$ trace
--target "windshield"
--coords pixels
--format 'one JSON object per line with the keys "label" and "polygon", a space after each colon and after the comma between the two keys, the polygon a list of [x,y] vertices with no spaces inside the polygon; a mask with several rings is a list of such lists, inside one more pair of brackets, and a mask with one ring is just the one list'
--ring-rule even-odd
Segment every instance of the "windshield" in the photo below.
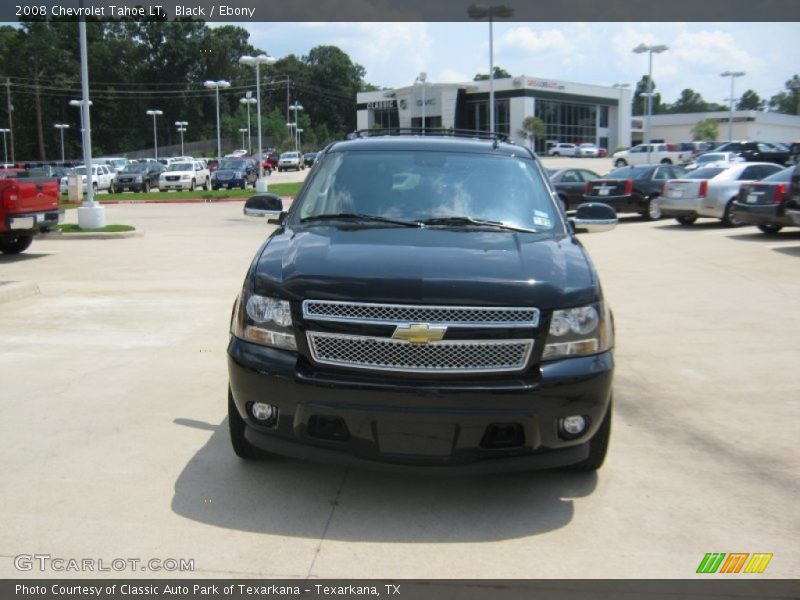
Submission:
{"label": "windshield", "polygon": [[219,162],[218,169],[241,170],[246,169],[247,162],[243,160],[238,160],[224,159]]}
{"label": "windshield", "polygon": [[696,162],[701,163],[719,161],[724,161],[729,160],[729,155],[722,153],[713,153],[709,154],[705,154],[697,157]]}
{"label": "windshield", "polygon": [[580,145],[581,148],[588,148],[592,149],[595,148],[595,145],[591,143],[585,143]]}
{"label": "windshield", "polygon": [[683,177],[685,179],[711,179],[726,170],[724,168],[720,168],[706,167],[691,172]]}
{"label": "windshield", "polygon": [[497,222],[520,228],[547,231],[561,230],[555,207],[542,177],[533,161],[508,157],[477,154],[418,151],[333,152],[323,157],[295,215],[301,220],[316,216],[346,213],[414,222],[436,219],[463,218]]}
{"label": "windshield", "polygon": [[147,170],[147,165],[143,163],[139,163],[135,164],[129,164],[125,166],[121,172],[124,173],[138,173],[143,172]]}
{"label": "windshield", "polygon": [[294,152],[288,152],[281,155],[281,158],[285,158],[289,159],[298,157],[298,153]]}
{"label": "windshield", "polygon": [[167,168],[168,171],[192,171],[194,166],[190,163],[171,163]]}
{"label": "windshield", "polygon": [[127,164],[127,160],[123,158],[118,158],[116,159],[105,159],[105,161],[109,166],[114,168],[121,167]]}
{"label": "windshield", "polygon": [[791,182],[792,176],[796,167],[792,166],[786,168],[763,179],[762,181],[767,182],[776,182],[787,183]]}
{"label": "windshield", "polygon": [[637,179],[644,178],[649,175],[649,174],[653,167],[635,167],[628,166],[613,170],[603,178],[614,179]]}
{"label": "windshield", "polygon": [[[86,168],[87,167],[84,166],[80,167],[76,167],[73,171],[74,173],[78,175],[85,176],[86,174]],[[97,167],[92,166],[92,174],[95,175],[97,174]]]}

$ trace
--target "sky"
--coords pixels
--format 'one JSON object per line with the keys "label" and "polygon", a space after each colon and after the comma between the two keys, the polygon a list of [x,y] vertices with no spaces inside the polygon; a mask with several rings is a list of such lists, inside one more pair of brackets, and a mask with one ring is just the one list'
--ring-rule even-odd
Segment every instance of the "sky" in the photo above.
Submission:
{"label": "sky", "polygon": [[[496,22],[494,28],[495,63],[513,74],[599,85],[630,83],[632,88],[647,71],[647,54],[634,54],[631,49],[640,43],[669,45],[669,51],[654,56],[653,79],[665,102],[674,102],[685,87],[700,93],[705,100],[724,103],[730,95],[730,79],[719,77],[724,70],[744,71],[747,75],[736,79],[734,95],[738,98],[745,89],[753,89],[765,100],[784,89],[784,82],[800,71],[800,37],[795,23],[533,23]],[[331,44],[341,48],[366,69],[366,80],[375,85],[392,88],[411,85],[420,72],[427,72],[430,83],[469,82],[477,72],[487,73],[489,60],[488,24],[475,22],[445,23],[265,23],[236,23],[250,32],[253,45],[279,58],[291,53],[303,55],[316,45]]]}

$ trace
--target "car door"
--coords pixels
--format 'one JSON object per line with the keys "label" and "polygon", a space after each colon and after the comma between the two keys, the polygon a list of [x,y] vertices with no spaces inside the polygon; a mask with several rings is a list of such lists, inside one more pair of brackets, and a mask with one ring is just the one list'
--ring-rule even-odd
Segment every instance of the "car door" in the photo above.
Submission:
{"label": "car door", "polygon": [[655,194],[660,195],[662,191],[663,186],[666,181],[673,178],[672,167],[665,165],[656,167],[653,171],[647,191],[648,195]]}
{"label": "car door", "polygon": [[562,194],[562,197],[566,199],[566,210],[571,209],[574,205],[582,200],[584,188],[584,181],[577,169],[568,169],[562,173],[560,179],[558,187]]}

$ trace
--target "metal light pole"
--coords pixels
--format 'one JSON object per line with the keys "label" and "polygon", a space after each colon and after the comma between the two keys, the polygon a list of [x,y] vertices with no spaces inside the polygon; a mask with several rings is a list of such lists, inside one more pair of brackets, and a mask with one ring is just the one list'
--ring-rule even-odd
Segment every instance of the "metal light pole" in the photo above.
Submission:
{"label": "metal light pole", "polygon": [[246,105],[247,109],[247,125],[248,143],[247,148],[248,152],[252,152],[252,146],[250,130],[251,130],[250,105],[258,103],[256,99],[251,97],[251,91],[246,91],[246,97],[240,99],[240,104]]}
{"label": "metal light pole", "polygon": [[734,79],[745,75],[745,72],[739,71],[732,72],[732,71],[727,70],[719,75],[722,77],[730,77],[730,86],[729,109],[728,132],[728,141],[733,141],[733,123],[734,101],[735,100],[734,93]]}
{"label": "metal light pole", "polygon": [[485,6],[472,4],[468,9],[467,13],[470,18],[478,20],[488,17],[489,23],[489,41],[490,63],[489,77],[490,87],[489,110],[490,133],[495,133],[495,113],[494,74],[493,51],[493,22],[494,18],[510,18],[514,13],[514,9],[506,5]]}
{"label": "metal light pole", "polygon": [[[1,128],[0,132],[3,136],[4,154],[4,164],[8,164],[7,140],[6,136],[11,130],[7,128]],[[63,163],[63,158],[62,161]]]}
{"label": "metal light pole", "polygon": [[204,84],[205,87],[214,89],[216,94],[216,112],[217,134],[217,158],[222,158],[221,148],[220,125],[219,88],[226,88],[230,87],[230,83],[226,81],[222,80],[220,81],[205,81]]}
{"label": "metal light pole", "polygon": [[[70,106],[76,107],[81,109],[80,115],[81,125],[81,132],[82,134],[85,128],[84,125],[82,107],[84,103],[80,100],[70,100],[69,103]],[[92,101],[89,101],[89,106],[93,105]]]}
{"label": "metal light pole", "polygon": [[256,89],[257,111],[257,132],[259,181],[257,183],[257,189],[260,191],[266,191],[266,181],[262,182],[263,178],[263,151],[261,135],[261,114],[260,91],[260,65],[274,64],[277,60],[273,57],[268,55],[260,55],[255,57],[249,56],[244,56],[239,59],[239,63],[245,65],[254,66],[256,70]]}
{"label": "metal light pole", "polygon": [[189,123],[185,121],[177,121],[174,123],[177,128],[177,130],[180,134],[181,144],[181,153],[182,157],[185,153],[184,148],[184,134],[187,130],[187,128]]}
{"label": "metal light pole", "polygon": [[62,165],[65,161],[64,140],[64,129],[67,129],[71,126],[68,124],[60,124],[56,123],[58,124],[54,124],[54,128],[60,129],[61,151],[61,159]]}
{"label": "metal light pole", "polygon": [[424,135],[426,127],[426,88],[427,72],[421,72],[415,80],[415,84],[420,82],[422,86],[422,103],[421,122],[421,126],[423,134]]}
{"label": "metal light pole", "polygon": [[646,45],[641,43],[633,49],[634,53],[640,54],[645,52],[649,52],[649,60],[648,83],[649,91],[647,97],[647,110],[645,126],[645,142],[647,145],[647,163],[650,164],[651,156],[650,127],[650,120],[652,112],[652,98],[653,94],[652,65],[654,53],[661,53],[669,49],[667,45]]}
{"label": "metal light pole", "polygon": [[289,130],[289,134],[295,142],[296,145],[296,135],[294,131],[292,130],[293,126],[295,128],[297,127],[297,123],[288,122],[287,121],[286,126],[290,128]]}
{"label": "metal light pole", "polygon": [[239,131],[242,135],[242,149],[246,148],[245,147],[245,134],[248,133],[248,129],[246,128],[239,128]]}
{"label": "metal light pole", "polygon": [[94,197],[93,182],[90,111],[88,65],[88,54],[86,36],[86,22],[84,17],[79,22],[79,34],[81,69],[81,79],[82,95],[81,106],[83,126],[83,150],[87,181],[86,199],[83,205],[77,209],[79,228],[101,228],[105,226],[105,217],[104,208],[96,203]]}
{"label": "metal light pole", "polygon": [[156,161],[158,160],[157,147],[157,136],[156,117],[162,115],[163,115],[163,111],[156,109],[146,110],[146,115],[151,115],[153,118],[154,147],[154,157]]}
{"label": "metal light pole", "polygon": [[297,128],[299,125],[298,115],[298,111],[303,110],[303,106],[296,101],[290,106],[290,110],[294,111],[295,116],[294,120],[295,134],[295,151],[299,151],[298,146],[298,139]]}
{"label": "metal light pole", "polygon": [[298,150],[299,152],[301,144],[300,143],[300,134],[305,130],[302,128],[297,128],[296,131],[297,142]]}

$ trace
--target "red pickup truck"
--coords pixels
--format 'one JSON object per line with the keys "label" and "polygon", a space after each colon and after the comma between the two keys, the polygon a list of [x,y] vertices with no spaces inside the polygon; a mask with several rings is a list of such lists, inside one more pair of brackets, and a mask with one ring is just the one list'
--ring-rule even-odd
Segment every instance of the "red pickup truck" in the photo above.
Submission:
{"label": "red pickup truck", "polygon": [[25,177],[23,173],[10,173],[0,173],[0,252],[7,254],[18,254],[29,247],[35,235],[55,228],[63,219],[64,211],[59,209],[59,194],[58,181],[52,178],[36,177]]}

